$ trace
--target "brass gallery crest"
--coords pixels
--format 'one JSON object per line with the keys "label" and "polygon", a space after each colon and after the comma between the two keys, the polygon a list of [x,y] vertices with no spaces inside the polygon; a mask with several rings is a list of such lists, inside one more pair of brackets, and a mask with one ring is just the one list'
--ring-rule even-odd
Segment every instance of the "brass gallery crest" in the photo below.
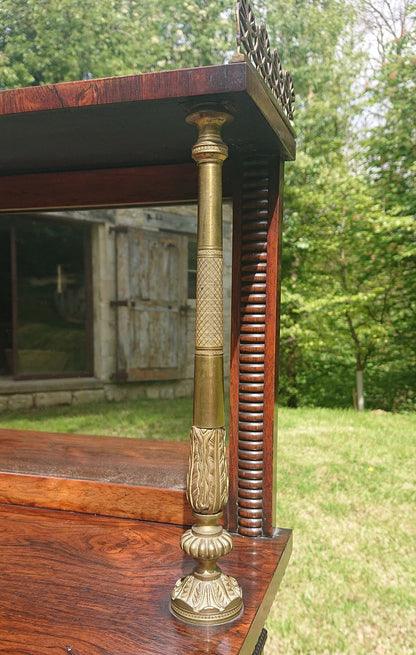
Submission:
{"label": "brass gallery crest", "polygon": [[[276,49],[271,50],[269,38],[266,26],[263,22],[257,26],[252,8],[248,0],[238,0],[236,7],[237,43],[237,52],[232,61],[238,61],[246,57],[259,73],[281,106],[288,119],[293,120],[295,96],[292,78],[289,71],[283,71],[280,59]],[[246,54],[242,52],[243,48]]]}

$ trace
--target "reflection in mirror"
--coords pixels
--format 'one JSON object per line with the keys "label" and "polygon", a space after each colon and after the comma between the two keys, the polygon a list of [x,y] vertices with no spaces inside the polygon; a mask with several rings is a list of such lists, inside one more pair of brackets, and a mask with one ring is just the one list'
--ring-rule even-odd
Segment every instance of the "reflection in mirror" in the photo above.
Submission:
{"label": "reflection in mirror", "polygon": [[5,219],[0,220],[0,325],[0,376],[10,374],[12,365],[11,357],[13,332],[12,327],[12,271],[11,248],[11,230],[9,220]]}
{"label": "reflection in mirror", "polygon": [[17,349],[16,368],[15,373],[19,376],[32,376],[80,374],[88,373],[88,297],[87,288],[89,284],[87,260],[89,245],[89,235],[86,226],[21,218],[13,221],[13,232],[16,274],[13,299],[16,306],[17,320],[15,338]]}
{"label": "reflection in mirror", "polygon": [[[0,270],[1,292],[0,343],[0,399],[6,382],[16,395],[23,391],[33,395],[33,407],[39,404],[36,394],[42,393],[43,402],[50,406],[63,400],[49,380],[59,378],[59,390],[71,389],[65,403],[87,400],[121,400],[139,398],[175,398],[192,397],[195,317],[197,209],[194,205],[177,205],[74,211],[51,211],[3,216],[0,222]],[[228,385],[231,278],[232,206],[228,202],[224,206],[224,268],[225,384]]]}

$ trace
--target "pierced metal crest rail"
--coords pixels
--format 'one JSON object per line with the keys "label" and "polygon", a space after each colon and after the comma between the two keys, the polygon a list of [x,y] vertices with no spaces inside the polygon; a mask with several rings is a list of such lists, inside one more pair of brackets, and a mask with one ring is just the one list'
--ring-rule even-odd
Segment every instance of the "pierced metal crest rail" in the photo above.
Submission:
{"label": "pierced metal crest rail", "polygon": [[237,43],[237,55],[234,56],[233,61],[237,61],[245,57],[242,49],[243,47],[249,60],[260,74],[276,98],[289,119],[293,120],[295,97],[293,82],[289,71],[283,71],[280,59],[276,49],[272,51],[266,26],[263,21],[257,26],[252,8],[248,0],[238,0],[236,7]]}

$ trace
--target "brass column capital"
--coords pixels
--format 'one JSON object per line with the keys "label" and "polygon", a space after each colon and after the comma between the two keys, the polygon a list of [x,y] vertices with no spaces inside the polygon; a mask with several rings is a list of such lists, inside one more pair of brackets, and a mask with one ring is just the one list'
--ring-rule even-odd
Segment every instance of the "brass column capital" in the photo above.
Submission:
{"label": "brass column capital", "polygon": [[198,140],[192,149],[192,158],[199,164],[210,161],[221,164],[228,156],[228,146],[222,141],[221,134],[222,127],[233,120],[232,115],[225,111],[220,107],[215,108],[211,107],[201,107],[186,117],[186,121],[198,128]]}

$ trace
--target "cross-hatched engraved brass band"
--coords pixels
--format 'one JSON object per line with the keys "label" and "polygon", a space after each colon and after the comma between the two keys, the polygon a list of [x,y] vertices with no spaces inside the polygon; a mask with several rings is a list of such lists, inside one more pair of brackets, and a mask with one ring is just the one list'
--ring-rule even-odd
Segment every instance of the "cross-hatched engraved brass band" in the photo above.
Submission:
{"label": "cross-hatched engraved brass band", "polygon": [[182,536],[181,545],[184,551],[198,561],[192,573],[177,581],[171,595],[171,611],[175,616],[192,623],[215,625],[234,620],[243,610],[242,592],[236,580],[222,572],[217,565],[217,560],[232,550],[232,538],[218,522],[228,498],[228,473],[225,440],[223,361],[222,212],[221,168],[228,150],[221,138],[221,127],[233,118],[223,110],[210,107],[196,110],[186,121],[198,127],[198,140],[191,152],[199,168],[197,276],[194,391],[194,419],[190,437],[190,456],[187,483],[187,495],[196,519],[195,525]]}
{"label": "cross-hatched engraved brass band", "polygon": [[197,260],[197,295],[195,345],[197,354],[204,353],[222,354],[223,344],[223,294],[222,290],[223,268],[222,257],[214,256],[203,251],[200,251]]}

